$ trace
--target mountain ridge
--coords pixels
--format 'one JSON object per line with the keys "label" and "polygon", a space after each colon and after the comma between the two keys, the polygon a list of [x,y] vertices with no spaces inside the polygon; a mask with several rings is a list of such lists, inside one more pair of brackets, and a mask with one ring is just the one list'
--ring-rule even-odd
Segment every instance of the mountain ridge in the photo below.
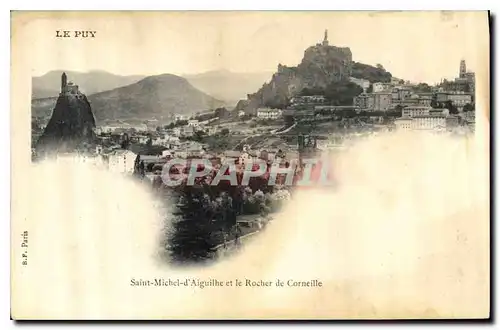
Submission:
{"label": "mountain ridge", "polygon": [[[105,91],[92,94],[87,97],[91,105],[96,120],[140,118],[145,119],[168,119],[174,114],[190,114],[199,111],[203,111],[224,106],[225,103],[196,89],[185,78],[170,74],[160,74],[146,77],[135,83]],[[32,99],[32,115],[39,116],[47,116],[53,110],[55,98]]]}

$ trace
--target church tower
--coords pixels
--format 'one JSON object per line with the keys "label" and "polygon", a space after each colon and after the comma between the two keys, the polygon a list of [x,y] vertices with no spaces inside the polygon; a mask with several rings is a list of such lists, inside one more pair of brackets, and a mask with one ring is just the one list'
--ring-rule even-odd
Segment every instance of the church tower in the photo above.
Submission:
{"label": "church tower", "polygon": [[459,79],[460,78],[465,78],[466,76],[466,65],[465,60],[461,60],[460,65]]}
{"label": "church tower", "polygon": [[63,72],[61,78],[61,93],[65,93],[66,92],[67,82],[67,76],[65,72]]}
{"label": "church tower", "polygon": [[322,44],[323,46],[327,46],[329,45],[328,38],[328,30],[325,30],[323,43]]}

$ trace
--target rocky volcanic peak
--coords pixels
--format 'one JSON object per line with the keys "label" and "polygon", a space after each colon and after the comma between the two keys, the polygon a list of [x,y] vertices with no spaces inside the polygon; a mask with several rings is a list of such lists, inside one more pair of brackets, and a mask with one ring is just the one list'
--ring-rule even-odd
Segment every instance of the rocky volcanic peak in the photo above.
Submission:
{"label": "rocky volcanic peak", "polygon": [[248,95],[248,99],[238,103],[237,108],[247,111],[251,111],[261,106],[270,106],[282,104],[305,88],[325,88],[328,84],[346,79],[351,75],[353,62],[351,50],[348,48],[329,46],[325,36],[325,42],[312,46],[305,50],[303,59],[297,67],[289,67],[279,64],[277,73],[274,74],[270,82],[263,85],[259,91],[253,94]]}
{"label": "rocky volcanic peak", "polygon": [[56,104],[51,117],[42,135],[37,143],[37,151],[63,151],[68,152],[72,151],[86,143],[92,143],[95,138],[94,127],[95,129],[95,120],[89,103],[86,96],[80,93],[73,94],[71,93],[61,93],[57,100]]}
{"label": "rocky volcanic peak", "polygon": [[352,55],[351,51],[348,47],[343,48],[332,46],[317,45],[308,48],[305,52],[302,62],[298,65],[298,72],[303,81],[304,87],[326,87],[329,83],[339,81],[343,79],[347,79],[351,74],[352,70]]}

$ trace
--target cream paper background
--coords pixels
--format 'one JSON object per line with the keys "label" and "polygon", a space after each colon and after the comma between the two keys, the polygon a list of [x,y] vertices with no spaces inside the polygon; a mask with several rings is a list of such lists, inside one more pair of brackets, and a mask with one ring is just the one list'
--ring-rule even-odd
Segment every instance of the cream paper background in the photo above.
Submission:
{"label": "cream paper background", "polygon": [[[356,19],[361,30],[376,19],[381,25],[388,16],[401,22],[401,29],[384,28],[388,38],[401,43],[404,50],[399,55],[419,53],[424,45],[444,43],[450,54],[463,51],[450,31],[455,24],[465,31],[461,45],[466,44],[468,65],[476,71],[476,136],[468,139],[455,139],[406,133],[388,135],[360,143],[335,160],[335,169],[341,185],[336,191],[307,191],[283,211],[266,231],[257,237],[238,255],[205,268],[175,269],[161,262],[157,255],[163,220],[157,213],[157,203],[148,192],[117,176],[76,165],[47,163],[35,166],[30,163],[30,77],[58,63],[88,70],[87,61],[119,69],[122,56],[136,57],[150,50],[141,48],[141,34],[146,33],[162,38],[172,16],[200,19],[223,36],[236,34],[244,25],[226,26],[216,19],[217,13],[12,13],[12,76],[11,80],[12,156],[11,284],[12,290],[12,316],[16,319],[176,319],[265,318],[280,319],[335,318],[484,318],[489,316],[490,263],[489,216],[489,34],[487,12],[299,13],[250,13],[255,24],[272,23],[279,28],[284,17],[307,17],[310,23],[318,21],[320,31],[325,20],[338,22],[340,32],[344,21]],[[191,288],[130,286],[130,279],[189,278],[228,280],[302,280],[317,279],[323,282],[322,288],[281,288],[221,287]],[[102,32],[123,21],[135,29],[84,44],[73,41],[63,43],[54,41],[55,30],[80,28]],[[412,63],[425,71],[450,66],[446,56],[436,53],[435,58],[422,57],[419,63]],[[429,39],[404,39],[405,31],[415,24],[428,33]],[[28,266],[21,266],[21,232],[29,231]],[[239,45],[229,43],[225,37],[217,46],[228,53]],[[382,51],[374,44],[367,43],[366,51]],[[201,65],[208,68],[219,62],[212,59]],[[238,21],[243,13],[225,13]],[[137,63],[137,73],[149,63]],[[248,57],[248,64],[260,60]],[[153,50],[161,56],[161,46]]]}

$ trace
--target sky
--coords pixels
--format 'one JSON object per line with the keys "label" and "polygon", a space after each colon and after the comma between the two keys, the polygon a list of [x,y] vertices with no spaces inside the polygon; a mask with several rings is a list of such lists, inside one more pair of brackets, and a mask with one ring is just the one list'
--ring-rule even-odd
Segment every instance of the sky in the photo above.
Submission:
{"label": "sky", "polygon": [[[300,62],[306,48],[322,41],[325,29],[328,29],[330,45],[351,48],[353,60],[372,65],[380,63],[396,77],[416,82],[436,83],[443,78],[452,79],[458,75],[460,59],[465,59],[469,70],[474,71],[481,67],[485,54],[489,52],[487,12],[315,12],[311,11],[269,12],[90,12],[42,13],[20,16],[12,31],[21,34],[17,40],[30,43],[30,59],[32,76],[39,76],[49,71],[61,69],[79,71],[102,70],[121,75],[190,74],[223,69],[235,72],[275,72],[279,63],[293,67]],[[56,30],[96,30],[96,37],[84,39],[70,38],[56,38]]]}

